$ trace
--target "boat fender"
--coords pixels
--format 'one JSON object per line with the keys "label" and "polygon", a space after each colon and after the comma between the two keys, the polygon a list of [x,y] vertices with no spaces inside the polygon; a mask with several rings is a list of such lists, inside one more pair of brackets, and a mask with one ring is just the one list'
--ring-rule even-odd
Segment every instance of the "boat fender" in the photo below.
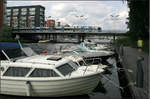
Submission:
{"label": "boat fender", "polygon": [[30,81],[26,81],[26,94],[27,96],[31,96],[31,85]]}

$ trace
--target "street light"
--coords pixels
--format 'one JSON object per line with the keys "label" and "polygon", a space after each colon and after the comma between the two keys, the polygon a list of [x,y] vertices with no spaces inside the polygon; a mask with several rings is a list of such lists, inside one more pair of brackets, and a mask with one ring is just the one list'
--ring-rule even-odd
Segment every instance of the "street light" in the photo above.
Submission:
{"label": "street light", "polygon": [[[121,19],[117,18],[120,16],[118,15],[109,15],[113,18],[110,20],[113,20],[114,28],[115,33],[116,33],[117,29],[116,28],[116,22],[114,22]],[[114,36],[114,42],[115,40],[115,35]]]}
{"label": "street light", "polygon": [[114,30],[116,30],[116,22],[115,21],[119,20],[119,17],[118,19],[119,15],[109,15],[113,18],[110,20],[113,20],[114,26]]}

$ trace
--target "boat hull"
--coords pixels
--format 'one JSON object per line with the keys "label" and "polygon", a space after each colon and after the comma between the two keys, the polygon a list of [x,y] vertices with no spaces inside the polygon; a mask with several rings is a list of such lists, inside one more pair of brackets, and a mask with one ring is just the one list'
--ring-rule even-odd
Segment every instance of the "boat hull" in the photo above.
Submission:
{"label": "boat hull", "polygon": [[[54,80],[38,80],[30,79],[26,80],[20,79],[22,80],[11,79],[1,78],[1,88],[0,93],[3,94],[10,95],[25,96],[29,96],[38,97],[36,96],[45,97],[54,97],[67,96],[71,96],[87,94],[91,93],[98,84],[100,80],[100,75],[98,74],[93,74],[95,75],[84,76],[73,78],[64,79]],[[26,83],[28,82],[31,84],[28,84]],[[28,85],[29,85],[31,86],[29,87]],[[29,90],[30,88],[30,92]]]}

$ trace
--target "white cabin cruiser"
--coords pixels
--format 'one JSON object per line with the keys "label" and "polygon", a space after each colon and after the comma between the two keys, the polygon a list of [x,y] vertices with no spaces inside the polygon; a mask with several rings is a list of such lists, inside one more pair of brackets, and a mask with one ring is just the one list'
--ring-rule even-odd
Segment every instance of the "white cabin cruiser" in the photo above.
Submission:
{"label": "white cabin cruiser", "polygon": [[60,51],[65,54],[65,53],[68,54],[68,53],[72,54],[72,52],[77,52],[79,56],[83,57],[86,62],[86,63],[99,64],[101,62],[102,62],[106,61],[109,57],[113,57],[115,53],[111,51],[99,50],[90,50],[87,48],[83,46],[77,45],[75,46],[71,46],[70,48]]}
{"label": "white cabin cruiser", "polygon": [[109,49],[108,45],[104,44],[96,44],[98,43],[91,41],[93,40],[85,39],[87,40],[83,40],[85,41],[80,43],[84,45],[84,47],[86,47],[90,50],[108,50]]}
{"label": "white cabin cruiser", "polygon": [[29,51],[25,50],[27,51],[24,50],[25,54],[25,56],[12,59],[9,58],[3,49],[2,52],[6,57],[9,60],[2,60],[0,69],[1,73],[0,72],[1,83],[0,88],[1,86],[0,94],[14,95],[23,96],[33,96],[50,97],[69,96],[87,94],[91,93],[93,89],[97,86],[100,80],[101,76],[100,77],[101,74],[104,70],[100,68],[95,68],[95,72],[92,67],[88,66],[88,70],[86,66],[78,66],[73,60],[68,57],[60,58],[62,57],[56,57],[49,55],[37,55],[33,52],[27,53]]}

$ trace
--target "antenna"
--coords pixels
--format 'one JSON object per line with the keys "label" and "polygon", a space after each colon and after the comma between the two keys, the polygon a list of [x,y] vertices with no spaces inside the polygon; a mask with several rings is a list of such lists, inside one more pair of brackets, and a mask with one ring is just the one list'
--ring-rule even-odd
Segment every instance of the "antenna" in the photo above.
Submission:
{"label": "antenna", "polygon": [[2,52],[9,61],[12,61],[10,59],[4,51],[2,49]]}

